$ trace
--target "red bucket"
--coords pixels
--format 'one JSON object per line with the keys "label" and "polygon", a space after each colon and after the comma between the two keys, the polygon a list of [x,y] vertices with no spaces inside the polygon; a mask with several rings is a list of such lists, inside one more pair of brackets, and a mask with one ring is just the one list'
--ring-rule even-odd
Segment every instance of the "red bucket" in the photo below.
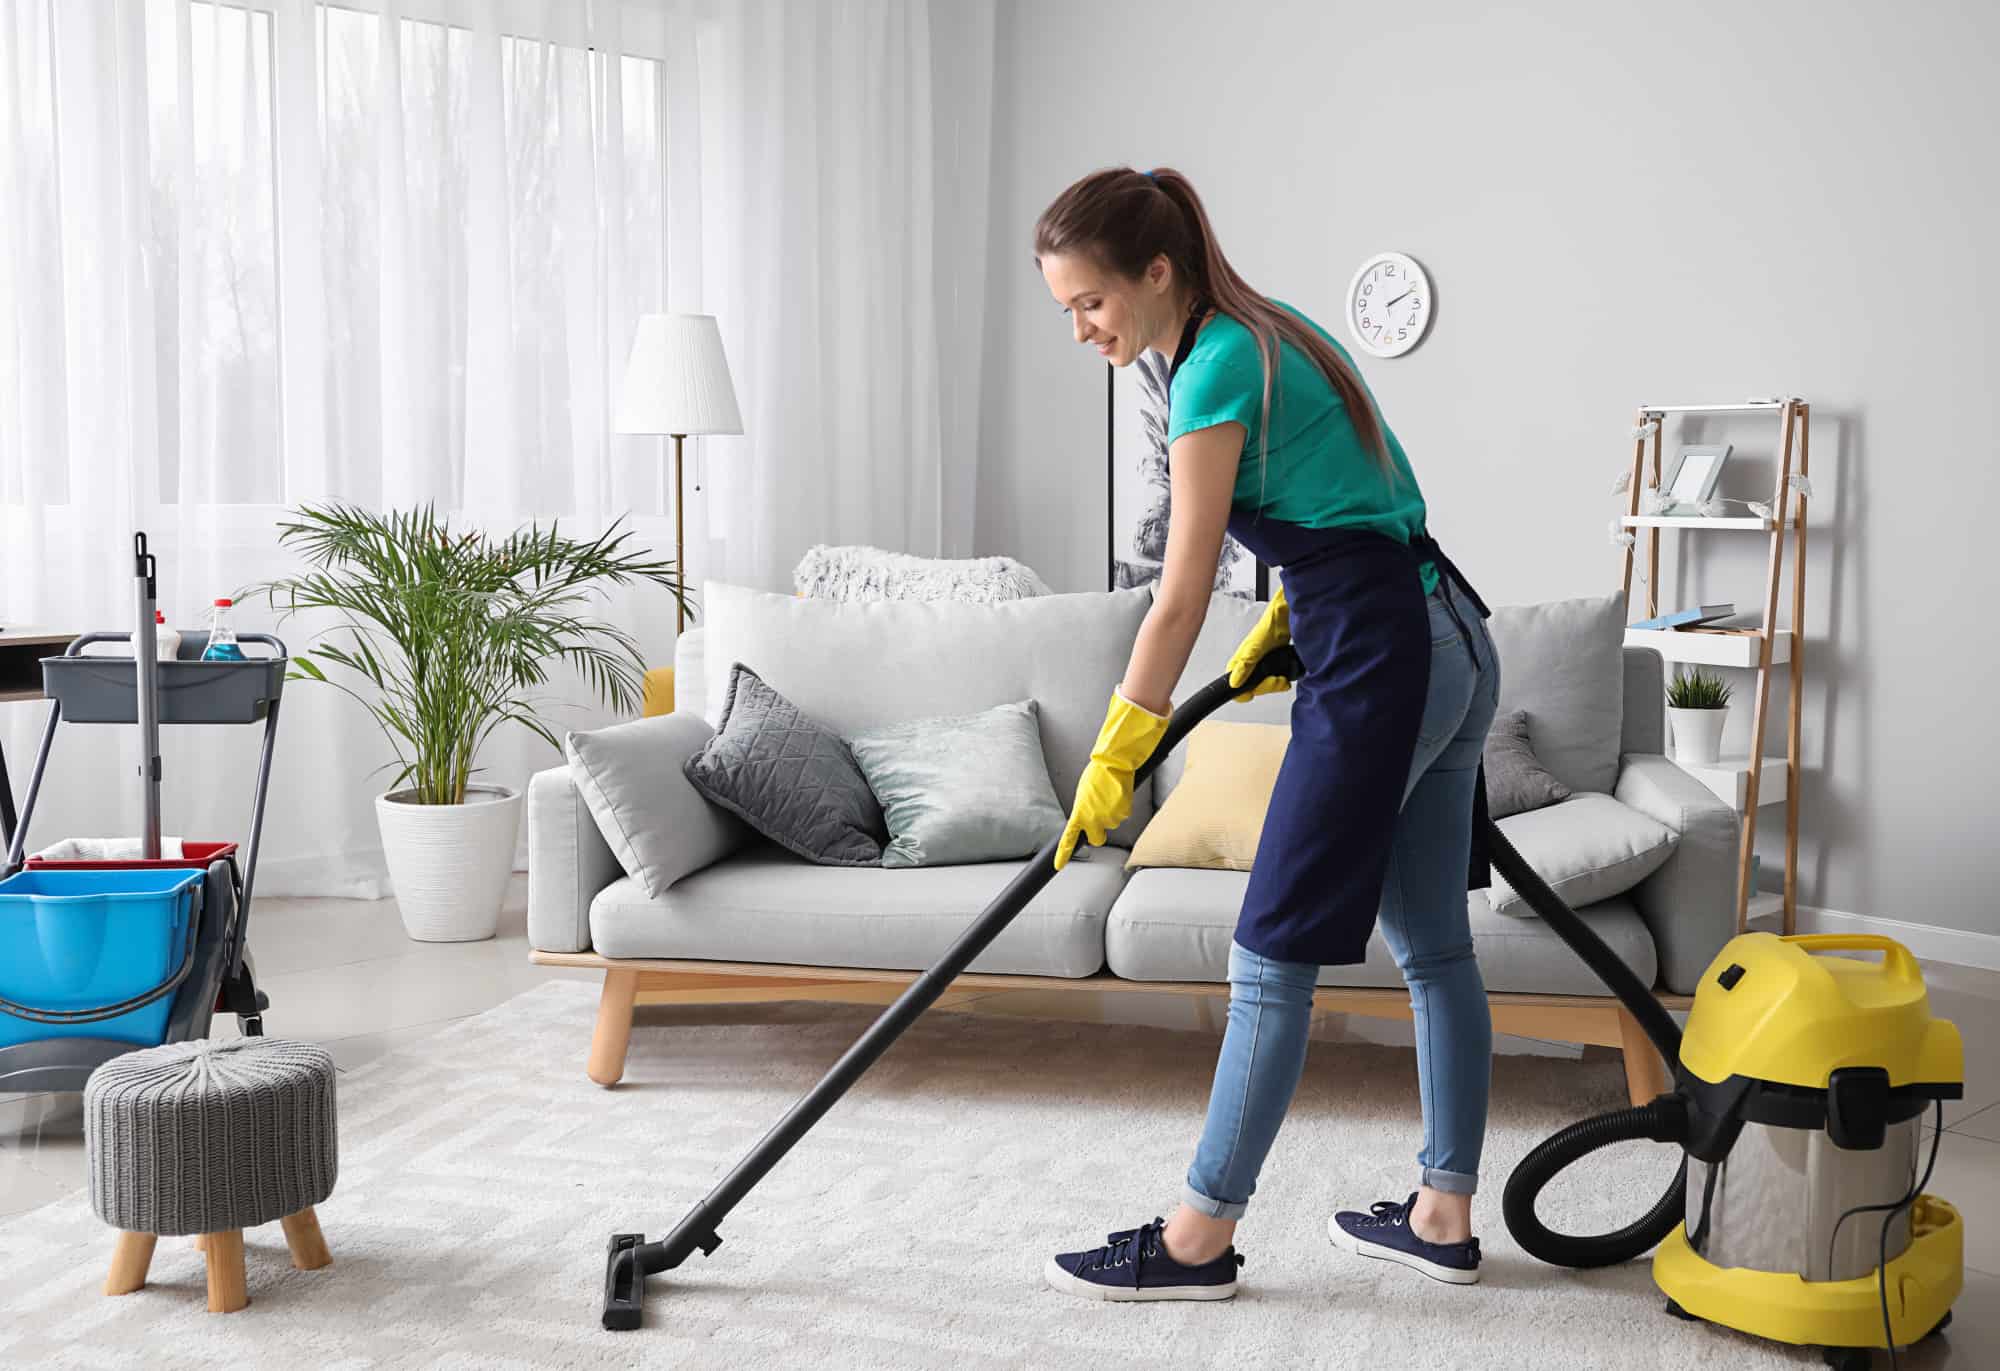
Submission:
{"label": "red bucket", "polygon": [[211,842],[183,841],[183,856],[179,858],[144,859],[138,858],[103,860],[51,860],[36,856],[26,858],[24,869],[93,870],[172,869],[205,870],[211,861],[228,859],[233,862],[238,846],[236,842]]}

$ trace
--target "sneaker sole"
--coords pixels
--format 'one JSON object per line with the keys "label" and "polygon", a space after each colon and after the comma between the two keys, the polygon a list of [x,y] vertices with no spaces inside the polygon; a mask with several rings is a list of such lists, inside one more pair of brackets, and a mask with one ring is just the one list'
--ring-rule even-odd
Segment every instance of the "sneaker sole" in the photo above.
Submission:
{"label": "sneaker sole", "polygon": [[1329,1236],[1334,1246],[1357,1256],[1403,1264],[1441,1282],[1457,1285],[1476,1284],[1480,1278],[1478,1270],[1447,1267],[1416,1255],[1373,1243],[1364,1243],[1340,1227],[1332,1217],[1327,1224]]}
{"label": "sneaker sole", "polygon": [[1181,1300],[1217,1301],[1231,1298],[1237,1293],[1238,1282],[1232,1281],[1225,1285],[1181,1286],[1165,1286],[1134,1289],[1105,1286],[1079,1278],[1064,1270],[1052,1256],[1044,1267],[1045,1280],[1056,1290],[1089,1299],[1111,1302],[1127,1302]]}

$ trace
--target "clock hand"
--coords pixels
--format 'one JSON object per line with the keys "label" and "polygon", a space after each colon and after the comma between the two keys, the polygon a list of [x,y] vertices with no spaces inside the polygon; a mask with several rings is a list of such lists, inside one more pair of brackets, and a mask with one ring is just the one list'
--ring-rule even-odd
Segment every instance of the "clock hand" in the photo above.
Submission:
{"label": "clock hand", "polygon": [[1392,307],[1411,294],[1415,292],[1415,287],[1411,287],[1384,306],[1385,310]]}

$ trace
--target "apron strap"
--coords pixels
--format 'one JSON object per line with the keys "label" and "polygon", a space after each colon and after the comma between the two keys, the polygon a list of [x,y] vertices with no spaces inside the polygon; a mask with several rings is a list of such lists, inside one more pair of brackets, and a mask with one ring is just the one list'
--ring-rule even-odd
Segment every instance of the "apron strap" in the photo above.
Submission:
{"label": "apron strap", "polygon": [[1420,560],[1433,560],[1451,581],[1459,587],[1471,601],[1482,619],[1491,617],[1491,611],[1463,574],[1445,553],[1436,541],[1425,532],[1413,536],[1410,541],[1411,550],[1417,554]]}
{"label": "apron strap", "polygon": [[1206,295],[1198,295],[1191,305],[1190,313],[1169,368],[1167,383],[1170,389],[1173,377],[1192,350],[1203,319],[1212,306]]}

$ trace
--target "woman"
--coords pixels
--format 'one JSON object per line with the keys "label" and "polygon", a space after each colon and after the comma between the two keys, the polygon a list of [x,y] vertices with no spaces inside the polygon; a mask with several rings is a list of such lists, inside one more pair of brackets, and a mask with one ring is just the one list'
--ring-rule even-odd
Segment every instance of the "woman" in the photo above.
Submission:
{"label": "woman", "polygon": [[[1407,460],[1343,349],[1305,316],[1252,290],[1222,256],[1199,198],[1185,176],[1165,169],[1100,171],[1066,189],[1036,224],[1036,263],[1079,340],[1121,367],[1149,348],[1172,357],[1168,434],[1172,516],[1163,575],[1083,777],[1054,863],[1064,865],[1081,835],[1097,846],[1129,815],[1133,775],[1164,734],[1176,686],[1208,609],[1225,529],[1283,576],[1265,615],[1231,660],[1231,684],[1243,684],[1261,655],[1290,640],[1302,662],[1290,733],[1229,954],[1229,1016],[1201,1138],[1173,1217],[1111,1235],[1107,1244],[1051,1257],[1045,1275],[1056,1288],[1097,1300],[1220,1299],[1235,1294],[1240,1263],[1232,1238],[1301,1074],[1319,968],[1360,962],[1376,920],[1411,990],[1424,1130],[1415,1194],[1331,1217],[1328,1233],[1346,1250],[1404,1263],[1450,1283],[1476,1282],[1480,1252],[1469,1221],[1488,1104],[1492,1023],[1469,932],[1466,888],[1488,883],[1472,840],[1484,796],[1479,759],[1497,701],[1500,672],[1481,601],[1425,532],[1426,508]],[[1291,687],[1279,678],[1237,698]]]}

